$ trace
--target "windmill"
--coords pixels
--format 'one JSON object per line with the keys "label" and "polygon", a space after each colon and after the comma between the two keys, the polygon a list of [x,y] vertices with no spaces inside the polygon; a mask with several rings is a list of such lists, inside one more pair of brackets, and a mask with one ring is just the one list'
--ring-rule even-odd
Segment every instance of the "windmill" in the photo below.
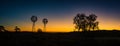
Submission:
{"label": "windmill", "polygon": [[45,17],[42,21],[44,25],[44,31],[46,31],[46,24],[48,23],[48,19],[46,18]]}
{"label": "windmill", "polygon": [[32,32],[35,30],[35,23],[37,20],[37,16],[32,16],[31,19],[32,23],[33,21]]}

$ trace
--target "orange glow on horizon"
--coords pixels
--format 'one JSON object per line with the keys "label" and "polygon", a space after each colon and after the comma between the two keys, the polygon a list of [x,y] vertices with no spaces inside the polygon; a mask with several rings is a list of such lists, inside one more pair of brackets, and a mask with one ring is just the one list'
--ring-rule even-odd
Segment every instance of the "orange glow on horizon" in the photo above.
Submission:
{"label": "orange glow on horizon", "polygon": [[[43,31],[44,32],[69,32],[73,31],[74,28],[73,19],[74,16],[72,14],[71,16],[57,19],[49,18],[48,17],[48,22],[46,31]],[[102,31],[103,29],[108,30],[114,30],[112,29],[120,30],[120,25],[118,25],[120,22],[120,21],[118,21],[112,18],[113,17],[103,16],[107,14],[97,14],[98,18],[97,21],[101,22],[99,23],[99,27]],[[30,21],[26,22],[21,22],[17,24],[17,26],[21,28],[22,31],[31,31],[32,29],[32,22]],[[37,21],[36,24],[35,29],[36,27],[36,32],[38,28],[41,28],[43,30],[43,23],[41,21]],[[11,25],[13,26],[5,26],[7,30],[14,31],[14,28],[16,25]],[[104,15],[102,16],[99,15]]]}

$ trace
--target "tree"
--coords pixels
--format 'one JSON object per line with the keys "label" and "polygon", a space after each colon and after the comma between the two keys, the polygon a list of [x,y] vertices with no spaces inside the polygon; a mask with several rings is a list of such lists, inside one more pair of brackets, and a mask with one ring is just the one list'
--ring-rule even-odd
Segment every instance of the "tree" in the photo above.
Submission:
{"label": "tree", "polygon": [[17,27],[16,25],[14,30],[17,32],[21,32],[19,31],[22,29],[18,28],[18,25]]}
{"label": "tree", "polygon": [[32,32],[35,30],[35,23],[37,20],[37,16],[32,16],[31,19],[32,23],[33,21]]}
{"label": "tree", "polygon": [[4,26],[0,26],[0,32],[8,32],[5,28]]}
{"label": "tree", "polygon": [[44,18],[42,22],[43,22],[44,26],[44,31],[46,31],[46,24],[48,23],[48,19],[46,18]]}
{"label": "tree", "polygon": [[98,21],[95,21],[93,27],[93,32],[95,29],[99,31],[99,25],[98,27],[99,23]]}
{"label": "tree", "polygon": [[97,18],[98,17],[94,14],[90,14],[88,19],[89,21],[89,32],[92,28],[94,32],[94,28],[97,27],[99,22],[95,22]]}
{"label": "tree", "polygon": [[3,32],[5,30],[4,27],[5,26],[0,26],[0,32]]}
{"label": "tree", "polygon": [[82,13],[83,14],[79,14],[79,13],[74,17],[73,22],[74,20],[73,24],[75,24],[75,30],[77,27],[78,31],[81,29],[83,30],[81,31],[86,31],[86,24],[87,22],[86,15]]}
{"label": "tree", "polygon": [[37,32],[42,32],[42,29],[38,28]]}
{"label": "tree", "polygon": [[84,14],[83,13],[81,14],[78,13],[73,19],[73,24],[75,24],[75,31],[77,28],[78,32],[81,28],[83,32],[84,31],[88,31],[89,30],[90,32],[91,28],[94,32],[94,29],[98,29],[99,30],[98,24],[100,23],[97,21],[96,22],[97,16],[95,14],[91,14],[88,16],[87,16]]}

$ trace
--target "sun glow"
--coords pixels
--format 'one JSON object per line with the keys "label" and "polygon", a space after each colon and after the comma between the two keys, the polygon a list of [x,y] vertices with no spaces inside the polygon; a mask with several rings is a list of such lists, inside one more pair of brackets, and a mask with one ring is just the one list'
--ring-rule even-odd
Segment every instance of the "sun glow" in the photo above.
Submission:
{"label": "sun glow", "polygon": [[[57,21],[59,20],[49,20],[49,21],[46,28],[47,28],[46,31],[43,30],[43,23],[39,22],[36,22],[35,30],[36,28],[35,33],[39,27],[40,28],[44,31],[43,32],[70,32],[74,30],[74,27],[72,19],[71,20],[72,16],[71,18],[66,18],[66,20],[59,19],[61,20]],[[120,30],[120,27],[116,24],[119,24],[120,22],[116,21],[115,20],[110,18],[110,19],[106,17],[97,16],[99,17],[97,21],[101,22],[99,23],[99,27],[102,31],[103,29],[107,30],[111,30],[115,29]],[[20,27],[22,31],[31,31],[32,29],[32,22],[29,22],[29,24],[19,23],[22,25],[17,25]],[[14,30],[14,26],[10,27],[12,26],[6,26],[7,28],[6,29],[14,31],[12,30]],[[107,18],[107,19],[106,20],[106,18]]]}

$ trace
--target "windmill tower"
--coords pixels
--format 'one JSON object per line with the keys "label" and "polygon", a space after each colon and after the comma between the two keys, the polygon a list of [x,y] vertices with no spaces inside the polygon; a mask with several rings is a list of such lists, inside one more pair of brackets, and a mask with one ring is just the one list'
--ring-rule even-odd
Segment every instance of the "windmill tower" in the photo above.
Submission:
{"label": "windmill tower", "polygon": [[46,24],[48,23],[48,19],[46,18],[45,17],[42,21],[44,25],[44,31],[46,31]]}
{"label": "windmill tower", "polygon": [[37,20],[37,16],[32,16],[31,19],[32,23],[33,21],[32,32],[36,31],[35,30],[35,23]]}

